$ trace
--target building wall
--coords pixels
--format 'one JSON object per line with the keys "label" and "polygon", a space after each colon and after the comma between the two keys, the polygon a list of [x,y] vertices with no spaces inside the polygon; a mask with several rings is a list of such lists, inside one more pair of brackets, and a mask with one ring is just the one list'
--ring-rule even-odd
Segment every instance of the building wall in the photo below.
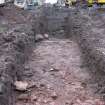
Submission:
{"label": "building wall", "polygon": [[41,5],[43,5],[45,2],[45,0],[38,0],[38,4]]}

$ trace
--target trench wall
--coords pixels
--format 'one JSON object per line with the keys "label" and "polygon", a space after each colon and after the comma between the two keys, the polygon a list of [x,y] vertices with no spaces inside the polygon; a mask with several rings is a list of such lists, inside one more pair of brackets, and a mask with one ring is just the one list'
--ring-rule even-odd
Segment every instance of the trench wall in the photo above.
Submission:
{"label": "trench wall", "polygon": [[[3,37],[2,34],[0,39],[2,40],[0,46],[1,51],[2,49],[1,53],[2,53],[0,57],[0,105],[13,105],[14,98],[13,89],[13,85],[14,81],[18,80],[22,80],[21,76],[23,71],[24,71],[24,67],[23,65],[28,58],[30,51],[31,53],[33,42],[34,44],[34,39],[33,34],[30,30],[29,32],[26,31],[28,27],[22,25],[22,27],[21,26],[20,27],[19,25],[20,29],[16,29],[11,31],[12,32],[8,32],[4,34],[3,33]],[[23,29],[21,28],[24,27],[27,27],[26,29],[24,28],[25,30],[21,30]],[[26,32],[28,33],[25,33]]]}
{"label": "trench wall", "polygon": [[[23,80],[22,76],[21,76],[24,71],[24,64],[28,59],[28,58],[31,54],[33,47],[33,46],[35,42],[35,36],[34,27],[32,27],[32,24],[30,20],[30,24],[27,23],[15,24],[7,30],[4,32],[0,33],[0,105],[14,105],[15,99],[14,90],[13,92],[14,87],[13,85],[15,80]],[[0,29],[2,28],[0,25]],[[8,26],[8,24],[5,25]]]}
{"label": "trench wall", "polygon": [[[82,14],[80,11],[76,10],[74,11],[72,11],[69,15],[67,21],[68,25],[67,23],[66,29],[67,37],[69,37],[76,41],[80,46],[81,51],[83,55],[84,61],[83,63],[89,68],[89,71],[88,71],[92,77],[91,82],[92,83],[94,87],[94,91],[99,93],[104,94],[105,90],[104,85],[105,87],[105,32],[103,28],[104,33],[101,32],[102,28],[96,28],[93,23],[91,16],[85,13],[86,14]],[[98,20],[100,19],[99,17]]]}

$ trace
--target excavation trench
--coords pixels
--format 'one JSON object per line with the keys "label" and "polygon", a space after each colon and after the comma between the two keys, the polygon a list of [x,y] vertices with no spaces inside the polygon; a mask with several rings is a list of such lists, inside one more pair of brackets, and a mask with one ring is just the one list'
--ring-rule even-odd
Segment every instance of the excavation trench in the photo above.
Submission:
{"label": "excavation trench", "polygon": [[[48,32],[49,34],[49,38],[43,40],[36,43],[36,45],[33,50],[32,54],[29,58],[29,59],[24,65],[25,69],[22,75],[23,80],[28,82],[30,86],[29,90],[27,92],[23,93],[19,93],[17,92],[15,104],[18,105],[49,105],[47,104],[56,105],[99,105],[104,105],[104,102],[98,93],[96,88],[97,88],[98,83],[96,83],[96,79],[96,75],[98,75],[98,73],[94,74],[94,70],[92,72],[91,69],[92,69],[94,64],[89,66],[90,67],[86,66],[90,64],[87,60],[87,56],[89,60],[89,61],[93,62],[89,54],[84,54],[82,53],[86,50],[82,48],[81,44],[84,43],[81,36],[89,30],[84,29],[87,27],[82,28],[83,22],[83,21],[87,21],[87,17],[84,15],[80,17],[78,14],[80,12],[75,9],[72,10],[63,8],[64,9],[54,8],[44,8],[43,13],[44,13],[41,17],[41,21],[39,21],[38,26],[39,30],[35,31],[38,33],[42,33],[41,34]],[[100,78],[101,77],[97,76],[97,80],[100,79]],[[88,49],[88,45],[84,47]],[[95,78],[94,79],[93,75],[95,76]],[[48,10],[46,13],[46,9]]]}
{"label": "excavation trench", "polygon": [[[4,90],[0,89],[0,105],[105,105],[101,98],[99,94],[95,94],[95,88],[101,90],[97,85],[97,81],[103,79],[102,72],[101,74],[102,78],[99,76],[96,78],[96,74],[92,73],[94,69],[98,76],[97,70],[95,70],[99,67],[93,68],[96,61],[95,59],[90,59],[96,54],[92,53],[91,55],[91,50],[87,51],[90,47],[94,50],[93,44],[89,45],[88,41],[90,41],[90,38],[87,42],[87,36],[91,31],[87,34],[88,30],[85,30],[90,27],[82,23],[89,22],[88,15],[83,14],[79,15],[80,12],[75,9],[60,8],[54,7],[55,8],[49,7],[42,7],[35,11],[32,11],[27,14],[22,11],[16,10],[21,16],[25,22],[25,23],[19,20],[15,17],[14,21],[19,23],[11,24],[13,31],[10,30],[5,33],[6,34],[2,33],[1,38],[2,40],[0,41],[2,45],[3,51],[1,51],[0,62],[1,82],[0,86],[3,86]],[[26,81],[29,85],[28,90],[23,92],[17,91],[13,85],[16,80],[21,81]],[[35,41],[36,37],[40,34],[44,34],[49,33],[49,38],[45,39],[43,38],[40,40]],[[24,19],[27,15],[27,19],[25,21]],[[16,15],[16,16],[20,18],[20,15]],[[16,28],[13,28],[15,24]],[[93,78],[93,74],[94,76],[95,78]],[[100,84],[104,84],[103,82]],[[104,63],[101,64],[104,65]],[[5,48],[6,45],[6,50]]]}

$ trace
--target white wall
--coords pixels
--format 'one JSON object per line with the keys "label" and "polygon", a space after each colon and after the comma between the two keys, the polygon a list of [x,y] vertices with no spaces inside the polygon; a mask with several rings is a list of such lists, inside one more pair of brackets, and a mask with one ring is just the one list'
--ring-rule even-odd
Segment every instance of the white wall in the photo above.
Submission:
{"label": "white wall", "polygon": [[40,5],[44,5],[42,4],[45,3],[45,0],[38,0],[38,4]]}
{"label": "white wall", "polygon": [[57,0],[46,0],[45,3],[51,3],[52,4],[57,3]]}

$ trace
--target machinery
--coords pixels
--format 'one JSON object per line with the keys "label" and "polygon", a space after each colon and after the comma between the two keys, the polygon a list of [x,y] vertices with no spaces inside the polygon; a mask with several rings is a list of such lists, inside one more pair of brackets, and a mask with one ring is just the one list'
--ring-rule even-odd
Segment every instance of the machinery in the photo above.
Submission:
{"label": "machinery", "polygon": [[105,4],[105,0],[88,0],[88,6],[93,6],[94,4],[101,5]]}
{"label": "machinery", "polygon": [[67,6],[68,7],[76,4],[76,0],[65,0],[65,6]]}
{"label": "machinery", "polygon": [[26,9],[30,9],[34,6],[37,6],[38,4],[38,0],[14,0],[14,5],[20,8]]}
{"label": "machinery", "polygon": [[71,0],[65,0],[65,6],[68,7],[71,5]]}

